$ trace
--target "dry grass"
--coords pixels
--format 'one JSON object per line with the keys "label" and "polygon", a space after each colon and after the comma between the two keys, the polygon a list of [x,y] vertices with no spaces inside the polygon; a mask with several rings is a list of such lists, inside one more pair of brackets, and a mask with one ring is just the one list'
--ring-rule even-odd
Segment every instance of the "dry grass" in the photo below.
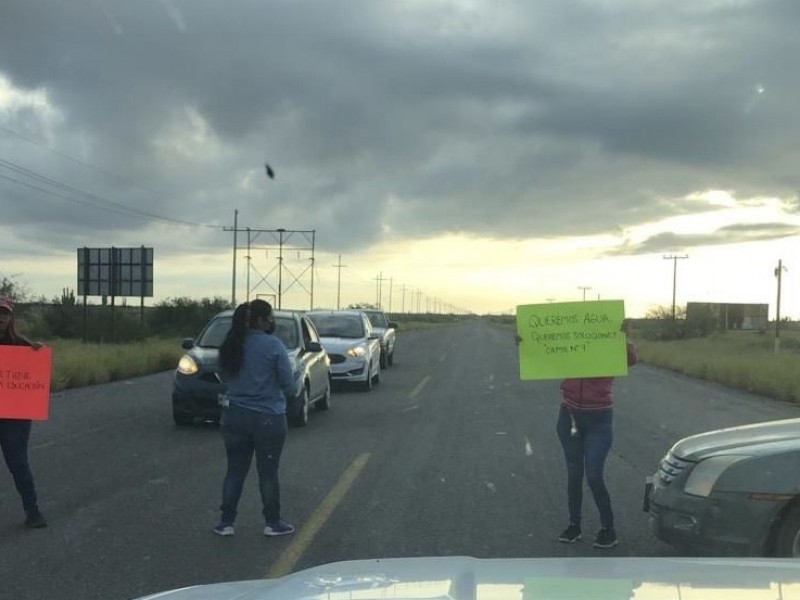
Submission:
{"label": "dry grass", "polygon": [[148,374],[175,368],[183,351],[180,346],[180,340],[152,338],[143,342],[124,344],[98,344],[67,340],[59,340],[52,343],[53,359],[51,386],[52,391],[98,384],[125,378]]}
{"label": "dry grass", "polygon": [[777,356],[774,351],[774,335],[755,332],[725,332],[715,334],[710,337],[675,341],[647,341],[634,339],[640,357],[644,362],[742,390],[792,402],[800,402],[800,335],[794,332],[783,333],[781,337],[781,351]]}

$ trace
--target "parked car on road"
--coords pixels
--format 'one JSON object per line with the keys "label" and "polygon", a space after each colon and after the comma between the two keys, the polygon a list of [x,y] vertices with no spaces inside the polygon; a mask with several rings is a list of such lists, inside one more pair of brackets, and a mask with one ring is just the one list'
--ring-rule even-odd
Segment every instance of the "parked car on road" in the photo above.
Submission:
{"label": "parked car on road", "polygon": [[366,314],[361,310],[318,310],[305,313],[317,328],[322,344],[329,356],[332,381],[359,383],[365,391],[371,390],[374,384],[380,382],[380,366],[381,354],[380,335],[373,328]]}
{"label": "parked car on road", "polygon": [[[188,351],[181,358],[175,372],[172,397],[173,417],[177,425],[190,425],[195,418],[218,421],[220,414],[218,396],[225,391],[226,386],[218,370],[218,351],[231,326],[233,310],[226,310],[214,316],[204,327],[196,339],[186,338],[181,346]],[[287,417],[291,425],[303,426],[307,423],[309,407],[313,405],[322,411],[330,408],[330,371],[328,357],[312,322],[300,313],[288,311],[274,311],[276,326],[275,334],[286,346],[296,379],[296,386],[299,392],[296,398],[287,399]]]}
{"label": "parked car on road", "polygon": [[380,335],[381,354],[380,367],[385,368],[393,365],[396,334],[398,327],[396,322],[389,321],[388,317],[382,310],[368,309],[363,309],[369,319],[374,331]]}
{"label": "parked car on road", "polygon": [[650,523],[655,534],[664,541],[683,549],[700,549],[750,555],[800,556],[800,419],[791,419],[717,430],[685,438],[677,442],[663,459],[657,472],[646,481],[644,509],[650,511]]}

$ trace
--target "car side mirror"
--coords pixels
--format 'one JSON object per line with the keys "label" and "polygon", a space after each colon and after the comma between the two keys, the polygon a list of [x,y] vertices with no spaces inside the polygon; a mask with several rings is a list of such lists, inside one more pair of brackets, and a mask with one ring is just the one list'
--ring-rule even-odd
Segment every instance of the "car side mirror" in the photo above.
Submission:
{"label": "car side mirror", "polygon": [[188,350],[194,347],[194,342],[193,338],[184,338],[181,344],[181,348]]}
{"label": "car side mirror", "polygon": [[370,340],[379,339],[381,338],[381,335],[379,333],[373,332],[371,334],[370,332],[369,338]]}
{"label": "car side mirror", "polygon": [[309,352],[320,352],[323,350],[322,346],[319,342],[315,341],[308,341],[305,346],[305,350]]}
{"label": "car side mirror", "polygon": [[398,324],[395,322],[389,322],[388,324],[388,328],[397,330],[398,328]]}

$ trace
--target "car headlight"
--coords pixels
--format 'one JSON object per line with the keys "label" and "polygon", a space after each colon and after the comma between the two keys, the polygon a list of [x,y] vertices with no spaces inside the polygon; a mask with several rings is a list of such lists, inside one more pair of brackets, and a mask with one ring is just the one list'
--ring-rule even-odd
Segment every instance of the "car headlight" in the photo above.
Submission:
{"label": "car headlight", "polygon": [[183,355],[180,359],[177,367],[177,371],[182,374],[186,375],[190,375],[194,374],[198,372],[199,368],[195,360],[191,356],[187,355]]}
{"label": "car headlight", "polygon": [[357,345],[359,346],[354,346],[350,348],[345,352],[348,356],[355,357],[363,357],[366,353],[366,349],[361,345]]}
{"label": "car headlight", "polygon": [[693,468],[688,477],[684,486],[684,492],[691,495],[703,497],[708,497],[711,493],[715,484],[725,470],[737,462],[746,458],[746,456],[736,455],[722,455],[711,457],[700,462]]}

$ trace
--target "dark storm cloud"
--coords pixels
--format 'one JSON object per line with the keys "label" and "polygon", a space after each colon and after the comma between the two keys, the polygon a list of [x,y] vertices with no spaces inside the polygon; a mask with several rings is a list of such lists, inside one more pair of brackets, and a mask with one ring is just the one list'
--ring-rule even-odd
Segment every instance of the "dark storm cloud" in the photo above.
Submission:
{"label": "dark storm cloud", "polygon": [[[155,0],[137,2],[12,0],[0,5],[0,74],[21,90],[40,90],[59,113],[47,122],[29,110],[0,112],[0,125],[30,136],[39,146],[0,130],[0,158],[80,190],[45,188],[70,197],[70,201],[0,178],[0,204],[18,206],[12,221],[18,235],[36,237],[38,228],[49,227],[48,243],[58,247],[80,245],[89,231],[147,241],[153,222],[115,205],[172,219],[154,222],[180,232],[161,242],[179,248],[227,247],[234,208],[247,226],[317,229],[321,246],[332,251],[354,250],[377,240],[387,228],[397,238],[460,230],[501,237],[545,237],[606,232],[698,209],[674,200],[709,188],[736,189],[737,197],[796,194],[798,76],[794,64],[800,45],[794,29],[800,10],[793,2],[709,2],[680,8],[661,2],[488,3],[476,9],[456,2],[370,2]],[[731,229],[708,236],[654,238],[630,252],[660,251],[673,242],[700,244],[750,239],[752,232]],[[0,173],[41,187],[42,182],[2,167]],[[765,226],[758,239],[785,235]],[[275,167],[275,180],[264,177],[264,161]],[[48,146],[86,163],[71,161],[42,147]]]}

